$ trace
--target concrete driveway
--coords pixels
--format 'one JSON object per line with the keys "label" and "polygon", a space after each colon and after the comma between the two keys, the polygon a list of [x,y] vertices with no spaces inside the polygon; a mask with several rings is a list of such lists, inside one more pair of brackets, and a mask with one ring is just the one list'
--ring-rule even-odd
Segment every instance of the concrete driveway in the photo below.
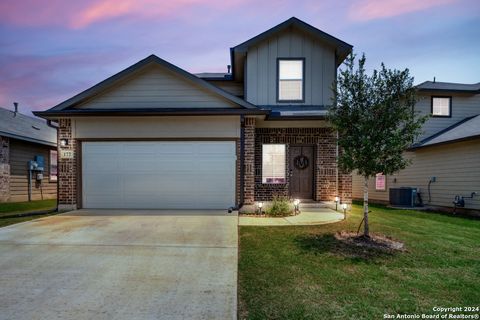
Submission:
{"label": "concrete driveway", "polygon": [[79,210],[55,216],[0,228],[0,319],[232,319],[236,318],[237,294],[237,228],[238,218],[236,214],[228,214],[223,211],[93,210]]}

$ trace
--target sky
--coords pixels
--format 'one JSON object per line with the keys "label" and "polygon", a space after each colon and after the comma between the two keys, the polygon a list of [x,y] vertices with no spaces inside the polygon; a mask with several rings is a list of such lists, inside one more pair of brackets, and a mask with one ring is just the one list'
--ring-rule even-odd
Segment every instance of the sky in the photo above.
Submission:
{"label": "sky", "polygon": [[154,54],[190,72],[225,72],[230,58],[228,49],[294,16],[354,46],[354,52],[366,54],[369,72],[384,62],[388,68],[409,69],[417,84],[435,77],[437,81],[468,83],[480,83],[480,0],[246,0],[172,0],[168,1],[140,0],[1,0],[0,5],[0,107],[11,108],[14,101],[19,103],[21,112],[28,114],[34,110],[46,110],[150,55]]}

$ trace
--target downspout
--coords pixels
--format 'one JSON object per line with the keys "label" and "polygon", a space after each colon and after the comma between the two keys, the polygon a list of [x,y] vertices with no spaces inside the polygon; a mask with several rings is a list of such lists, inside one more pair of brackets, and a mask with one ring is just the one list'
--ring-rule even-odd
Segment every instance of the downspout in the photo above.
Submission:
{"label": "downspout", "polygon": [[340,197],[339,196],[339,171],[338,167],[339,163],[338,159],[339,157],[339,147],[338,143],[339,135],[337,130],[336,133],[336,196]]}
{"label": "downspout", "polygon": [[[338,142],[339,138],[338,129],[336,132],[336,197],[340,197],[339,192],[339,171],[338,167],[339,163],[338,159],[339,157],[339,147]],[[338,68],[337,64],[338,60],[338,54],[336,51],[335,56],[335,66],[334,64],[335,72],[335,78],[334,83],[335,89],[337,88],[338,72]],[[334,105],[338,104],[337,103],[337,98],[335,94],[334,99]]]}
{"label": "downspout", "polygon": [[240,197],[237,210],[238,209],[242,207],[244,202],[244,161],[245,139],[245,122],[244,115],[241,115],[240,118],[241,125],[240,138]]}
{"label": "downspout", "polygon": [[54,126],[52,123],[52,120],[47,120],[47,125],[50,127],[55,129],[57,133],[57,175],[56,188],[57,190],[56,195],[57,193],[56,202],[56,210],[58,213],[59,199],[59,179],[58,174],[59,170],[58,169],[58,165],[59,161],[58,160],[59,156],[58,139],[58,126]]}

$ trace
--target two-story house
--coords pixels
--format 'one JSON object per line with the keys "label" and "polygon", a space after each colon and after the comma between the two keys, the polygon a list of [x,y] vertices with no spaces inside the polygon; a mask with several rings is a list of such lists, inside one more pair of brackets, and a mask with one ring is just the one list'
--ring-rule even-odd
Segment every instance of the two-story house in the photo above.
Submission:
{"label": "two-story house", "polygon": [[98,84],[48,110],[35,114],[49,120],[59,123],[59,209],[92,208],[172,208],[223,209],[252,205],[257,201],[271,200],[276,195],[315,201],[332,201],[338,195],[342,202],[351,202],[351,176],[338,171],[336,160],[337,153],[336,134],[325,119],[327,107],[332,103],[332,90],[337,68],[351,51],[352,46],[296,18],[292,18],[230,49],[231,67],[226,74],[203,73],[195,75],[152,55]]}
{"label": "two-story house", "polygon": [[[465,209],[480,210],[480,83],[474,84],[464,84],[427,81],[417,86],[418,100],[415,107],[416,111],[423,115],[431,115],[423,127],[423,132],[416,143],[406,152],[406,156],[412,160],[412,164],[404,170],[390,176],[385,176],[380,173],[370,181],[369,190],[369,197],[373,202],[389,203],[389,189],[394,188],[411,187],[419,191],[423,205],[440,208],[445,207],[452,208],[456,196],[463,197]],[[363,199],[363,178],[353,175],[353,199]]]}

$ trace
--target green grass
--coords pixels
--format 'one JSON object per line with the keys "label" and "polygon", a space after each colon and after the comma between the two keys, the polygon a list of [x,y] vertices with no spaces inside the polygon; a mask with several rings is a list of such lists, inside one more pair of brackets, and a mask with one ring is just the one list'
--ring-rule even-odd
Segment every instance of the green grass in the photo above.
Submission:
{"label": "green grass", "polygon": [[475,220],[410,210],[393,210],[380,207],[372,207],[370,216],[371,232],[384,234],[404,242],[408,252],[390,253],[349,247],[334,238],[335,232],[343,230],[356,231],[362,216],[360,206],[354,205],[353,210],[346,221],[330,225],[298,227],[240,227],[239,292],[239,319],[383,319],[384,313],[432,313],[433,306],[479,306],[480,299],[480,220]]}
{"label": "green grass", "polygon": [[53,214],[52,213],[36,215],[28,216],[20,216],[23,214],[28,214],[29,212],[48,211],[56,209],[56,199],[52,199],[50,200],[44,200],[27,202],[7,203],[0,203],[0,227],[31,220],[46,216]]}

